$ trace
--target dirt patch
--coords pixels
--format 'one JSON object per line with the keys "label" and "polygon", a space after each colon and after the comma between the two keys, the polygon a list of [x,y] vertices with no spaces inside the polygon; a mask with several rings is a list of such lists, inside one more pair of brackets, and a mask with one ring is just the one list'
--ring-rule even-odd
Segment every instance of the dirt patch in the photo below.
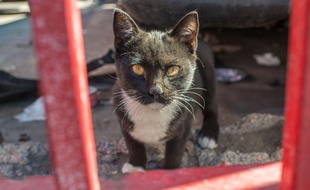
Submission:
{"label": "dirt patch", "polygon": [[204,166],[236,165],[241,164],[264,163],[269,162],[280,161],[281,157],[281,137],[283,125],[283,117],[266,114],[250,114],[234,124],[226,127],[221,128],[219,143],[219,146],[213,150],[201,150],[198,146],[196,150],[196,154],[199,160],[199,166]]}
{"label": "dirt patch", "polygon": [[[280,161],[281,157],[281,134],[283,123],[283,117],[266,114],[250,114],[234,124],[221,128],[219,146],[213,150],[202,150],[195,142],[195,135],[191,140],[187,142],[186,149],[183,160],[183,167],[213,166],[234,165],[244,164],[261,163]],[[50,165],[48,147],[46,143],[32,142],[26,142],[24,143],[4,143],[0,148],[0,177],[15,178],[19,178],[34,175],[49,175],[53,173]],[[123,138],[119,140],[112,140],[100,141],[96,143],[97,154],[98,172],[101,177],[110,178],[117,178],[122,176],[121,172],[121,168],[124,162],[126,162],[128,152],[125,144]],[[148,152],[149,161],[148,166],[149,169],[158,168],[161,161],[158,157],[154,156],[154,150]],[[193,131],[196,135],[197,130]]]}

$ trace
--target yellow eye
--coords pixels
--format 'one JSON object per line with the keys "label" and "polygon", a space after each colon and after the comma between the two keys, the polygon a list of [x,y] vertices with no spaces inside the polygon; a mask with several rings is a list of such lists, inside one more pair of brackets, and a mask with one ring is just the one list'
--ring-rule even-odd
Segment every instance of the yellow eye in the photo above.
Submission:
{"label": "yellow eye", "polygon": [[138,64],[134,64],[133,66],[132,64],[132,70],[135,74],[139,75],[143,75],[145,70],[142,65]]}
{"label": "yellow eye", "polygon": [[172,77],[178,74],[180,70],[180,67],[178,66],[172,66],[169,68],[168,69],[166,73],[167,76]]}

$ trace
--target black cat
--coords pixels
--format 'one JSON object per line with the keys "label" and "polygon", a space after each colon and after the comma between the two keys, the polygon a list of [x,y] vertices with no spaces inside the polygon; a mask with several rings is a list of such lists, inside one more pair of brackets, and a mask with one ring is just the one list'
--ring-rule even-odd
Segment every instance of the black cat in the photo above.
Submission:
{"label": "black cat", "polygon": [[[160,145],[165,145],[165,155],[163,168],[172,169],[180,167],[185,145],[189,135],[195,108],[203,108],[204,122],[198,138],[198,142],[202,148],[215,148],[218,135],[217,109],[214,71],[212,58],[207,57],[202,53],[208,46],[202,42],[198,42],[197,37],[199,30],[198,16],[197,12],[189,12],[171,31],[147,31],[139,28],[132,18],[123,11],[115,9],[113,26],[115,37],[115,54],[117,73],[118,78],[113,89],[114,94],[113,103],[129,152],[129,162],[124,165],[123,172],[131,172],[128,166],[132,167],[132,171],[144,169],[147,161],[145,145],[153,146]],[[196,49],[199,58],[197,58]]]}

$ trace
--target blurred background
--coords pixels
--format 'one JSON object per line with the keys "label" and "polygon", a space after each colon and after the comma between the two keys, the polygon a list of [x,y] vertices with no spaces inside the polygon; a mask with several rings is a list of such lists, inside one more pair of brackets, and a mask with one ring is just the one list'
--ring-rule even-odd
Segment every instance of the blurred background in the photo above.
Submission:
{"label": "blurred background", "polygon": [[[98,159],[101,175],[109,175],[118,171],[121,164],[126,158],[126,151],[122,139],[122,135],[111,104],[111,88],[115,79],[113,60],[113,42],[114,38],[112,29],[113,9],[118,7],[128,12],[137,22],[142,27],[148,29],[168,29],[174,26],[178,20],[190,11],[197,10],[200,18],[200,36],[211,48],[205,50],[206,55],[213,57],[216,69],[216,76],[218,80],[219,120],[223,133],[220,137],[220,146],[215,153],[205,152],[196,147],[194,137],[189,144],[188,157],[196,157],[188,161],[188,166],[209,165],[217,165],[220,160],[216,160],[215,155],[223,154],[228,151],[240,152],[234,155],[237,159],[231,164],[238,164],[245,154],[251,154],[254,159],[248,162],[262,162],[280,160],[281,140],[283,121],[287,60],[287,42],[288,36],[290,1],[286,0],[233,0],[178,0],[119,0],[79,0],[76,5],[81,11],[84,42],[85,51],[92,104],[93,124],[97,146]],[[24,151],[20,144],[14,143],[41,143],[45,152],[44,156],[48,157],[43,106],[36,85],[39,79],[34,49],[33,34],[31,27],[31,12],[27,1],[0,0],[0,131],[2,135],[2,143],[12,149]],[[32,175],[36,170],[29,171],[13,169],[8,172],[4,169],[8,162],[0,163],[0,176],[13,177],[20,175]],[[45,162],[40,165],[44,174],[50,172],[50,169],[42,169],[47,167]],[[7,152],[0,150],[0,158],[8,156]],[[194,124],[194,129],[199,128],[201,124],[199,120]],[[206,161],[206,155],[215,159]],[[240,132],[241,128],[248,132]],[[199,118],[199,111],[195,112]]]}

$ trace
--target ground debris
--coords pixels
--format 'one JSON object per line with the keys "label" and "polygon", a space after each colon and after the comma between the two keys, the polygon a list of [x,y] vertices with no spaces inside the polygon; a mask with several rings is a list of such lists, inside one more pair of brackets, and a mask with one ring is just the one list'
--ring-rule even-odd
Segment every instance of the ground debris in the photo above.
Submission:
{"label": "ground debris", "polygon": [[[281,147],[281,134],[283,123],[283,117],[266,114],[250,114],[240,120],[234,124],[224,127],[222,127],[219,140],[219,146],[213,150],[207,149],[201,149],[196,142],[197,133],[194,133],[193,137],[187,141],[184,156],[182,162],[182,167],[217,166],[247,164],[262,163],[280,161],[282,152]],[[6,143],[0,144],[0,177],[13,178],[21,178],[34,175],[51,175],[52,171],[49,156],[48,147],[46,143],[28,141],[30,142]],[[98,172],[99,176],[106,178],[117,175],[121,176],[121,168],[128,158],[128,151],[123,138],[116,140],[108,140],[96,142]],[[163,155],[157,155],[160,151],[153,148],[147,150],[148,160],[147,169],[160,169],[162,163]]]}
{"label": "ground debris", "polygon": [[0,177],[15,178],[19,178],[34,175],[51,175],[51,168],[49,160],[49,156],[47,144],[43,143],[35,142],[24,142],[22,143],[3,143],[0,147]]}
{"label": "ground debris", "polygon": [[237,122],[231,125],[224,127],[221,128],[221,133],[226,134],[240,134],[251,133],[261,131],[266,129],[271,128],[277,125],[283,125],[284,118],[281,116],[279,116],[268,114],[253,113],[246,116],[241,119]]}
{"label": "ground debris", "polygon": [[280,161],[282,152],[281,147],[281,139],[283,123],[283,117],[267,114],[252,113],[246,116],[234,124],[221,128],[219,140],[219,147],[213,150],[207,149],[203,150],[196,144],[196,152],[199,162],[199,166],[214,166],[235,165],[246,164],[263,163]]}

